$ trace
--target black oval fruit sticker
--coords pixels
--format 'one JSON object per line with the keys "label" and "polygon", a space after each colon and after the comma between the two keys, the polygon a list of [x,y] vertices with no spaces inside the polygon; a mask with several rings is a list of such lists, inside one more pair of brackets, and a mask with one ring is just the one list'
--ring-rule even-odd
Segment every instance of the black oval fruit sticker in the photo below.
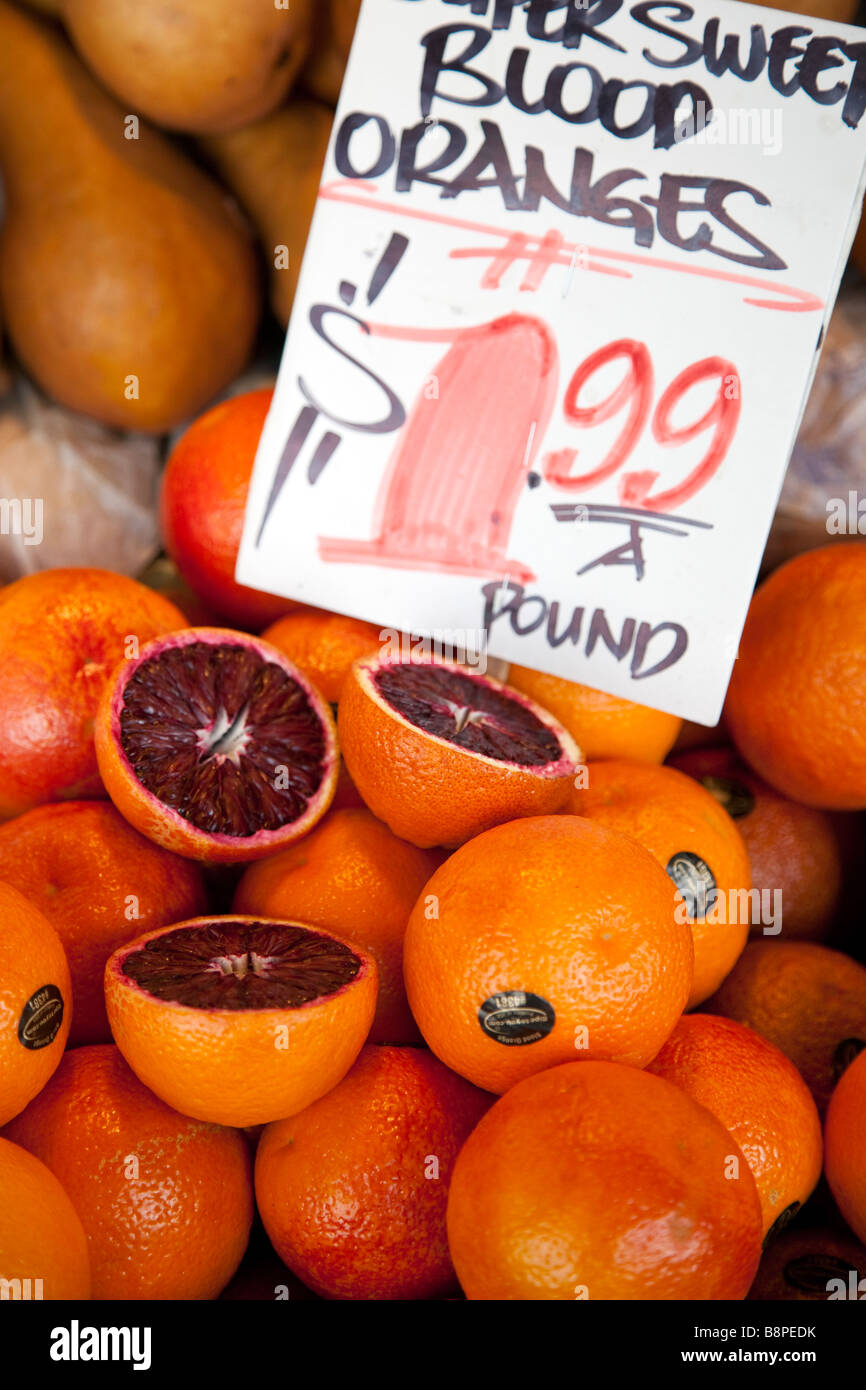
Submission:
{"label": "black oval fruit sticker", "polygon": [[506,991],[494,995],[485,1000],[478,1009],[478,1018],[483,1031],[496,1042],[508,1046],[521,1046],[538,1042],[552,1031],[555,1021],[555,1012],[552,1005],[542,997],[521,991]]}
{"label": "black oval fruit sticker", "polygon": [[822,1252],[799,1256],[788,1262],[784,1267],[783,1274],[786,1283],[799,1291],[820,1296],[826,1299],[830,1280],[840,1278],[848,1283],[849,1263],[828,1253]]}
{"label": "black oval fruit sticker", "polygon": [[38,1050],[51,1044],[61,1028],[64,1009],[63,997],[58,987],[52,984],[47,984],[36,991],[26,1003],[19,1020],[18,1029],[18,1038],[22,1045],[29,1050]]}
{"label": "black oval fruit sticker", "polygon": [[717,894],[717,885],[712,871],[702,858],[690,851],[680,851],[671,856],[666,866],[666,871],[685,901],[689,920],[694,921],[704,917],[715,902]]}
{"label": "black oval fruit sticker", "polygon": [[751,790],[742,783],[733,778],[707,775],[700,780],[704,786],[724,808],[733,819],[740,819],[754,811],[755,798]]}

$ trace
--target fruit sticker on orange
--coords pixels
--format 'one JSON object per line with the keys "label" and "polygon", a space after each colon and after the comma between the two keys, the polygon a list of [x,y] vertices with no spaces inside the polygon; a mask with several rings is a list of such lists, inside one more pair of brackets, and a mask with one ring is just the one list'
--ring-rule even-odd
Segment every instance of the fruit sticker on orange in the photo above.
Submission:
{"label": "fruit sticker on orange", "polygon": [[236,574],[241,583],[556,675],[708,725],[717,722],[759,561],[860,211],[866,155],[866,51],[859,28],[728,0],[670,3],[605,0],[364,0],[338,108],[273,403],[260,440]]}
{"label": "fruit sticker on orange", "polygon": [[539,1041],[550,1033],[555,1023],[555,1011],[549,1002],[537,995],[520,991],[499,992],[485,1000],[478,1009],[478,1018],[483,1031],[495,1041],[507,1046],[522,1046]]}
{"label": "fruit sticker on orange", "polygon": [[34,1050],[50,1045],[61,1028],[64,1009],[63,994],[57,986],[49,983],[37,991],[29,998],[22,1011],[18,1025],[18,1040],[26,1048]]}

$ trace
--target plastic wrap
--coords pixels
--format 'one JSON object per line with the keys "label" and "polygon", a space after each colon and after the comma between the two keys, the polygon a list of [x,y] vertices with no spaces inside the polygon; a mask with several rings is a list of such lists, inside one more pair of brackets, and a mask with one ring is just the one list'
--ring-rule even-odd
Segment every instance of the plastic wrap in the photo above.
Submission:
{"label": "plastic wrap", "polygon": [[0,404],[0,580],[7,582],[29,573],[58,566],[94,566],[136,575],[160,549],[156,507],[160,466],[160,443],[150,437],[126,435],[49,403],[20,378]]}
{"label": "plastic wrap", "polygon": [[786,475],[764,557],[763,570],[767,572],[795,554],[838,539],[851,539],[851,531],[828,529],[828,503],[843,503],[847,515],[852,492],[866,503],[866,286],[859,282],[841,293],[831,318],[813,386]]}

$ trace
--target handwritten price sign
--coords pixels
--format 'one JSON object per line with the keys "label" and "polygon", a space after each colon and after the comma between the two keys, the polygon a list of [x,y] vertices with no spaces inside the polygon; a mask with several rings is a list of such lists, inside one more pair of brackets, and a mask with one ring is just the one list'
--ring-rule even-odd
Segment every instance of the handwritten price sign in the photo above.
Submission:
{"label": "handwritten price sign", "polygon": [[631,4],[611,0],[364,0],[273,404],[258,452],[236,577],[245,583],[419,634],[485,632],[490,653],[707,723],[718,718],[760,557],[859,212],[866,154],[866,32],[727,0]]}

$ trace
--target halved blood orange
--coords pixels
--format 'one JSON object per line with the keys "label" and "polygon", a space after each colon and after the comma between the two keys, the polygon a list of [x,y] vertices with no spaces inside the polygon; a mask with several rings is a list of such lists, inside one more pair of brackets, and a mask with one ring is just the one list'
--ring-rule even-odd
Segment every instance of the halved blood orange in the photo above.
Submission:
{"label": "halved blood orange", "polygon": [[348,771],[367,805],[397,835],[423,848],[439,845],[456,847],[488,828],[514,819],[554,813],[565,803],[581,752],[562,724],[533,701],[493,679],[454,663],[415,656],[406,662],[384,655],[356,660],[343,687],[338,716],[341,745]]}
{"label": "halved blood orange", "polygon": [[276,648],[247,634],[219,628],[191,628],[149,642],[136,658],[123,662],[107,688],[98,714],[95,737],[99,770],[111,800],[134,827],[155,842],[184,856],[211,862],[240,862],[259,858],[306,834],[328,809],[337,787],[338,755],[335,724],[328,705],[307,678]]}
{"label": "halved blood orange", "polygon": [[200,1120],[237,1127],[262,1124],[297,1113],[333,1088],[350,1068],[367,1038],[377,1002],[377,969],[373,957],[325,932],[299,923],[237,916],[195,919],[146,934],[112,954],[105,971],[106,1006],[115,1042],[140,1080],[175,1110]]}

